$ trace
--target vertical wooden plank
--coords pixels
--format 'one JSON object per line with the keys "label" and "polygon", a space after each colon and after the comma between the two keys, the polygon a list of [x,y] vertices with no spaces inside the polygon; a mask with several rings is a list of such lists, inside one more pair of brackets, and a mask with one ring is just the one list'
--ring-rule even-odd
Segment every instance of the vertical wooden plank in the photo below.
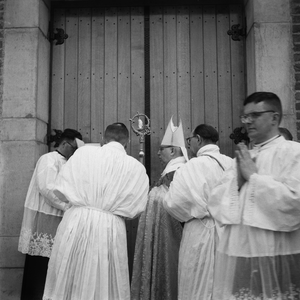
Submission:
{"label": "vertical wooden plank", "polygon": [[[130,84],[131,78],[130,74],[131,66],[131,51],[130,38],[131,34],[130,17],[130,8],[119,8],[118,11],[118,112],[117,121],[125,123],[130,131],[128,119],[130,119],[131,110],[130,112]],[[130,150],[130,147],[127,148]],[[127,152],[130,154],[130,151]]]}
{"label": "vertical wooden plank", "polygon": [[219,145],[221,152],[227,155],[232,155],[232,141],[229,137],[232,131],[232,116],[231,93],[231,77],[230,54],[230,38],[227,33],[230,21],[229,18],[229,8],[226,4],[226,6],[217,6],[217,44],[218,78],[218,89],[219,111],[219,125],[218,129],[219,133]]}
{"label": "vertical wooden plank", "polygon": [[191,88],[190,51],[190,27],[189,29],[190,22],[189,11],[189,7],[184,6],[178,7],[177,14],[177,51],[178,81],[178,116],[183,120],[184,124],[188,124],[189,125],[184,127],[184,133],[186,137],[189,133],[190,129],[187,129],[191,127],[190,106],[191,108],[191,93],[190,86]]}
{"label": "vertical wooden plank", "polygon": [[105,13],[105,82],[104,93],[105,97],[104,112],[104,121],[105,127],[108,125],[117,121],[117,48],[118,50],[117,43],[117,8],[106,8]]}
{"label": "vertical wooden plank", "polygon": [[[244,47],[245,43],[245,38],[241,37],[241,41],[234,41],[230,38],[231,46],[231,58],[232,80],[232,105],[233,109],[232,113],[233,119],[233,128],[240,127],[242,126],[239,116],[241,115],[243,107],[243,101],[246,95],[245,82],[245,67],[244,63],[245,59]],[[232,5],[230,8],[230,27],[235,24],[241,24],[241,28],[245,26],[244,24],[243,9],[242,5]]]}
{"label": "vertical wooden plank", "polygon": [[[61,45],[55,45],[55,42],[52,42],[52,62],[51,97],[51,129],[55,129],[64,130],[64,83],[65,47],[65,43]],[[54,10],[53,29],[60,28],[66,30],[65,25],[65,9]]]}
{"label": "vertical wooden plank", "polygon": [[163,32],[162,7],[151,7],[150,14],[150,92],[151,90],[150,101],[151,121],[152,119],[151,128],[151,183],[154,184],[159,178],[162,170],[160,162],[157,155],[158,150],[165,131],[164,108],[164,80],[163,67],[164,63],[163,56]]}
{"label": "vertical wooden plank", "polygon": [[65,61],[65,97],[64,120],[64,128],[69,128],[78,129],[77,114],[78,108],[77,97],[78,79],[77,75],[78,67],[78,14],[77,9],[71,9],[66,11],[66,31],[68,34],[68,38],[65,43],[66,43],[65,50],[66,48]]}
{"label": "vertical wooden plank", "polygon": [[[130,55],[131,78],[126,82],[131,83],[131,102],[126,102],[127,108],[125,108],[125,102],[121,108],[119,109],[126,110],[126,114],[131,114],[122,117],[127,118],[125,124],[129,126],[130,125],[128,120],[135,115],[138,110],[141,114],[145,112],[145,73],[144,62],[145,58],[144,45],[144,9],[141,7],[133,7],[131,10],[130,21],[131,25],[128,29],[129,36],[131,37],[130,41],[131,45],[130,51],[131,57]],[[138,219],[127,221],[127,230],[128,252],[129,274],[131,279],[135,245],[138,223]],[[139,147],[139,138],[130,130],[131,137],[130,152],[132,156],[138,159]],[[124,47],[128,48],[128,45],[124,43]],[[129,18],[125,19],[129,22]]]}
{"label": "vertical wooden plank", "polygon": [[164,129],[166,129],[170,119],[173,114],[173,122],[177,123],[178,106],[177,83],[177,31],[176,24],[177,22],[176,9],[173,5],[173,7],[167,7],[163,8],[163,48],[164,77]]}
{"label": "vertical wooden plank", "polygon": [[215,5],[209,6],[203,6],[204,28],[203,32],[204,34],[203,38],[204,46],[204,61],[205,99],[205,122],[217,129],[218,127],[218,109],[217,76],[217,71],[216,34],[216,26]]}
{"label": "vertical wooden plank", "polygon": [[101,8],[97,8],[92,10],[92,38],[91,61],[91,127],[91,142],[102,142],[105,128],[104,127],[104,118],[103,114],[104,110],[104,21],[105,23],[104,14],[104,10]]}
{"label": "vertical wooden plank", "polygon": [[[141,7],[132,7],[131,10],[131,82],[131,106],[130,111],[131,113],[130,118],[134,116],[137,112],[141,113],[145,113],[145,70],[144,66],[145,62],[144,41],[144,9]],[[139,154],[139,139],[131,130],[131,155],[139,160],[138,152]]]}
{"label": "vertical wooden plank", "polygon": [[[202,7],[198,6],[194,6],[190,8],[190,34],[191,56],[191,122],[191,126],[186,128],[189,132],[193,130],[196,126],[204,122],[205,118],[204,113],[204,92],[203,63],[204,59],[203,46],[203,24]],[[186,123],[187,125],[190,123]]]}
{"label": "vertical wooden plank", "polygon": [[81,133],[83,137],[84,142],[91,142],[91,99],[91,41],[91,12],[89,8],[80,10],[79,14],[79,29],[78,40],[79,44],[78,51],[79,56],[78,65],[78,128]]}

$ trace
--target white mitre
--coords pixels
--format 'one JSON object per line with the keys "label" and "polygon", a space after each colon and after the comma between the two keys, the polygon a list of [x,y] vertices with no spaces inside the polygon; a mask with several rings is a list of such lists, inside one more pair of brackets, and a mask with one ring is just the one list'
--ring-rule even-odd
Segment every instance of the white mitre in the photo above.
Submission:
{"label": "white mitre", "polygon": [[185,145],[185,141],[184,136],[182,123],[180,118],[179,126],[174,126],[173,119],[172,121],[173,116],[172,116],[169,123],[162,141],[160,146],[173,146],[180,147],[182,151],[183,155],[188,162],[188,158],[187,151]]}

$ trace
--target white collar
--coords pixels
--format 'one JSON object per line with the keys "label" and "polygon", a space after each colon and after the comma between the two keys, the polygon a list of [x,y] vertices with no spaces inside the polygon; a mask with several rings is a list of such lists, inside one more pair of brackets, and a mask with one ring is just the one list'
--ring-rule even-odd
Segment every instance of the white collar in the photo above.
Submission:
{"label": "white collar", "polygon": [[266,145],[267,144],[268,144],[281,136],[282,135],[277,135],[273,137],[268,140],[258,144],[254,144],[253,147],[254,148],[258,148],[258,149]]}
{"label": "white collar", "polygon": [[103,146],[104,147],[112,147],[126,153],[126,151],[124,147],[121,143],[114,141],[112,141],[108,143]]}
{"label": "white collar", "polygon": [[162,173],[161,176],[162,177],[163,177],[168,173],[173,172],[171,171],[176,171],[179,167],[185,163],[186,163],[186,158],[185,160],[184,156],[179,156],[181,157],[178,157],[169,161]]}
{"label": "white collar", "polygon": [[210,144],[206,145],[200,148],[197,153],[197,157],[204,153],[210,152],[211,154],[211,152],[215,153],[219,153],[220,151],[219,147],[215,144]]}

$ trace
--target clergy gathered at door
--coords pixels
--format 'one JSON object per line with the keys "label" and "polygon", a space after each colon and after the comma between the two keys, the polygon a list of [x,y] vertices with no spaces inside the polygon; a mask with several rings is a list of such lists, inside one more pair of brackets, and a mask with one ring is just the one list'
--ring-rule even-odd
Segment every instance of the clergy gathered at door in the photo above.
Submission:
{"label": "clergy gathered at door", "polygon": [[[62,45],[51,43],[51,69],[49,130],[64,130],[54,147],[48,144],[50,153],[43,155],[37,163],[24,204],[24,213],[19,242],[19,251],[26,254],[21,300],[300,300],[300,144],[285,137],[286,132],[280,126],[283,115],[282,103],[278,96],[270,91],[254,92],[246,97],[245,68],[245,40],[234,40],[228,33],[233,24],[244,24],[244,4],[225,4],[221,1],[205,4],[188,5],[181,0],[176,5],[124,6],[92,6],[97,1],[53,1],[52,18],[54,28],[63,29],[68,37]],[[148,123],[131,117],[143,115],[149,117]],[[233,139],[232,135],[244,131],[243,137]]]}
{"label": "clergy gathered at door", "polygon": [[[53,232],[49,264],[45,266],[47,274],[45,283],[38,278],[24,281],[22,299],[65,300],[90,300],[164,299],[235,300],[246,299],[269,300],[300,299],[300,144],[285,138],[279,126],[282,118],[282,107],[280,98],[272,92],[255,92],[244,99],[243,114],[239,117],[247,132],[247,144],[243,141],[237,144],[234,159],[220,153],[218,132],[212,125],[202,124],[195,127],[188,136],[184,137],[183,120],[176,126],[171,118],[157,153],[163,167],[160,178],[150,190],[148,177],[144,164],[126,153],[129,141],[129,130],[125,124],[118,122],[106,126],[103,144],[82,143],[80,132],[68,129],[59,141],[59,148],[49,156],[65,155],[67,159],[42,191],[39,186],[45,177],[45,171],[39,173],[39,162],[32,182],[37,184],[36,206],[29,205],[31,192],[26,199],[25,212],[40,206],[43,217],[32,221],[24,214],[24,224],[36,224],[36,233],[27,236],[30,247],[30,255],[47,256],[37,251],[42,248],[44,235],[40,229],[50,225],[46,218],[56,218],[56,214],[45,211],[46,204],[61,208],[62,220]],[[132,279],[129,275],[125,220],[139,218]],[[25,230],[23,226],[18,250],[25,251]],[[142,133],[145,125],[139,122],[137,129]],[[35,294],[25,286],[30,283]],[[54,168],[45,161],[49,169]]]}

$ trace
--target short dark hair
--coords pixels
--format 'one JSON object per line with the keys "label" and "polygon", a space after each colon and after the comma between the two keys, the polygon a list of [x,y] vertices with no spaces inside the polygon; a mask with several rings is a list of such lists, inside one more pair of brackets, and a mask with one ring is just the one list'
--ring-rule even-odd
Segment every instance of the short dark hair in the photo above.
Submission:
{"label": "short dark hair", "polygon": [[248,96],[244,101],[244,106],[250,103],[257,103],[264,102],[267,104],[275,111],[279,114],[279,124],[280,124],[282,117],[282,106],[280,98],[275,94],[271,92],[255,92]]}
{"label": "short dark hair", "polygon": [[198,135],[204,139],[205,140],[211,141],[212,143],[216,143],[219,139],[219,135],[217,130],[213,127],[209,125],[205,124],[200,124],[194,129],[193,133],[194,135]]}
{"label": "short dark hair", "polygon": [[129,132],[127,128],[123,123],[118,122],[107,126],[107,127],[105,130],[104,137],[106,141],[106,142],[115,141],[120,143],[123,144],[127,142],[129,138]]}
{"label": "short dark hair", "polygon": [[82,140],[82,136],[81,133],[76,130],[68,128],[62,132],[62,133],[58,135],[58,139],[57,139],[55,144],[54,147],[58,147],[62,142],[66,140],[69,141],[74,141],[76,137],[77,138],[81,140]]}
{"label": "short dark hair", "polygon": [[291,133],[288,129],[283,127],[280,127],[278,128],[280,133],[286,140],[291,140],[292,142],[293,138],[293,137]]}

